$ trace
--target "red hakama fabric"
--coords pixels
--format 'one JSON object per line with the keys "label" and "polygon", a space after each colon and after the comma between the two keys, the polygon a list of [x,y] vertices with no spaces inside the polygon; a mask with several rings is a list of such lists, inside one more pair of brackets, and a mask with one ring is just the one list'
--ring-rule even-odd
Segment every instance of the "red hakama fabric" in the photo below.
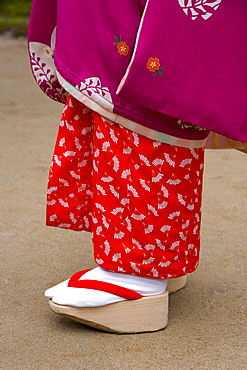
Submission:
{"label": "red hakama fabric", "polygon": [[200,245],[201,200],[204,153],[204,148],[184,148],[154,141],[109,121],[89,109],[69,95],[63,111],[49,177],[47,201],[47,225],[80,231],[81,230],[92,232],[95,262],[106,270],[160,279],[175,278],[193,272],[198,266]]}

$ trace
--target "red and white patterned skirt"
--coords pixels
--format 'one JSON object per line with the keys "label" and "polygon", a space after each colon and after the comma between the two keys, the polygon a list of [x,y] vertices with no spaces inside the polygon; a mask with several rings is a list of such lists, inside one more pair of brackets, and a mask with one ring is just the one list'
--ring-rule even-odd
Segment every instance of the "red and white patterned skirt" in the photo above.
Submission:
{"label": "red and white patterned skirt", "polygon": [[193,149],[174,146],[152,140],[106,120],[73,98],[69,96],[63,111],[49,177],[47,203],[47,225],[76,230],[83,230],[92,232],[95,262],[106,270],[155,278],[175,278],[192,272],[196,269],[199,259],[200,239],[201,202],[204,152],[203,148]]}

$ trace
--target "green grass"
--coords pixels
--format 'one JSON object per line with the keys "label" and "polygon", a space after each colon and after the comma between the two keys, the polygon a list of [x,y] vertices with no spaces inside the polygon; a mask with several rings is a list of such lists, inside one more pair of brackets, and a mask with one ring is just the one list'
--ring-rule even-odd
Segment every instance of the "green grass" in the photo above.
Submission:
{"label": "green grass", "polygon": [[14,35],[12,36],[26,35],[27,30],[28,20],[30,12],[32,0],[0,0],[0,33],[3,33],[9,31]]}
{"label": "green grass", "polygon": [[0,3],[0,14],[3,15],[10,17],[24,17],[29,15],[31,6],[32,0],[1,0]]}

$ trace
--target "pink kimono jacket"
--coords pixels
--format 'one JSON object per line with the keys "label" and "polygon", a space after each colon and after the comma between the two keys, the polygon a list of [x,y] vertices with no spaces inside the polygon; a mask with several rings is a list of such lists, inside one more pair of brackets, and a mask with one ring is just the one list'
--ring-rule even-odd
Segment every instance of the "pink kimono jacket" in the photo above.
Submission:
{"label": "pink kimono jacket", "polygon": [[90,108],[109,119],[137,132],[153,139],[183,146],[200,146],[211,130],[235,140],[247,141],[247,0],[74,0],[34,0],[31,14],[29,30],[29,51],[33,73],[40,87],[50,98],[64,103],[68,92]]}

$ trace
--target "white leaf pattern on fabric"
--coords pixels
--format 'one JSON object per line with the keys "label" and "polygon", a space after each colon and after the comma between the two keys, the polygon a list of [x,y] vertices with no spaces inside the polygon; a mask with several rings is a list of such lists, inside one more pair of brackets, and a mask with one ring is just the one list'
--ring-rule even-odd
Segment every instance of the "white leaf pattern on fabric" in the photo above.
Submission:
{"label": "white leaf pattern on fabric", "polygon": [[121,204],[124,205],[125,205],[129,203],[129,199],[128,198],[124,198],[121,200]]}
{"label": "white leaf pattern on fabric", "polygon": [[56,200],[54,199],[52,200],[48,200],[47,203],[48,206],[52,206],[52,205],[56,204]]}
{"label": "white leaf pattern on fabric", "polygon": [[168,203],[169,202],[164,201],[163,202],[158,204],[158,209],[163,209],[167,207]]}
{"label": "white leaf pattern on fabric", "polygon": [[168,184],[173,185],[177,185],[182,182],[181,181],[181,180],[175,177],[175,175],[171,175],[173,176],[167,181]]}
{"label": "white leaf pattern on fabric", "polygon": [[187,237],[185,236],[183,232],[179,232],[179,235],[181,239],[185,241],[186,239],[187,241]]}
{"label": "white leaf pattern on fabric", "polygon": [[84,135],[88,135],[86,134],[92,130],[91,125],[90,127],[86,127],[82,129],[81,134]]}
{"label": "white leaf pattern on fabric", "polygon": [[181,241],[177,241],[173,243],[172,244],[169,249],[172,250],[176,249],[175,248],[179,246],[180,242]]}
{"label": "white leaf pattern on fabric", "polygon": [[77,221],[74,214],[72,213],[70,213],[70,218],[73,223],[77,223],[75,222]]}
{"label": "white leaf pattern on fabric", "polygon": [[183,224],[182,225],[182,229],[184,229],[188,227],[190,223],[190,220],[185,220],[187,221]]}
{"label": "white leaf pattern on fabric", "polygon": [[152,182],[155,182],[156,183],[160,181],[164,175],[162,173],[158,173],[155,177],[152,177]]}
{"label": "white leaf pattern on fabric", "polygon": [[139,179],[140,183],[143,188],[149,192],[150,192],[151,189],[150,188],[146,183],[146,181],[142,179]]}
{"label": "white leaf pattern on fabric", "polygon": [[119,159],[115,156],[114,155],[113,160],[114,165],[113,168],[116,173],[119,169],[120,163]]}
{"label": "white leaf pattern on fabric", "polygon": [[169,225],[165,225],[163,226],[162,226],[160,230],[164,233],[165,232],[170,230],[171,228],[171,226]]}
{"label": "white leaf pattern on fabric", "polygon": [[195,217],[197,222],[201,221],[200,220],[200,215],[197,213],[195,213]]}
{"label": "white leaf pattern on fabric", "polygon": [[75,156],[76,152],[69,151],[65,151],[67,152],[63,152],[65,153],[62,155],[66,156],[64,157]]}
{"label": "white leaf pattern on fabric", "polygon": [[158,212],[157,211],[153,206],[148,204],[147,206],[148,210],[149,210],[156,216],[158,216]]}
{"label": "white leaf pattern on fabric", "polygon": [[47,189],[47,194],[50,194],[58,189],[58,187],[51,187]]}
{"label": "white leaf pattern on fabric", "polygon": [[121,231],[119,231],[119,232],[114,234],[114,238],[117,239],[122,239],[124,236],[126,234]]}
{"label": "white leaf pattern on fabric", "polygon": [[86,184],[82,184],[78,189],[78,192],[84,191],[86,188]]}
{"label": "white leaf pattern on fabric", "polygon": [[105,262],[101,259],[96,258],[95,260],[98,265],[101,265]]}
{"label": "white leaf pattern on fabric", "polygon": [[132,136],[134,140],[134,144],[135,146],[139,146],[139,135],[137,134],[138,133],[132,132]]}
{"label": "white leaf pattern on fabric", "polygon": [[124,179],[130,178],[131,172],[128,168],[126,171],[125,169],[122,173],[121,177]]}
{"label": "white leaf pattern on fabric", "polygon": [[63,138],[59,140],[59,146],[62,147],[63,147],[65,142],[65,138]]}
{"label": "white leaf pattern on fabric", "polygon": [[163,185],[162,184],[161,191],[163,192],[163,196],[167,198],[169,197],[169,193],[167,188]]}
{"label": "white leaf pattern on fabric", "polygon": [[65,124],[68,130],[70,131],[74,131],[74,127],[72,125],[68,125],[70,124],[66,121],[65,120]]}
{"label": "white leaf pattern on fabric", "polygon": [[79,138],[76,137],[75,140],[75,145],[78,150],[81,150],[82,148],[82,146],[80,144]]}
{"label": "white leaf pattern on fabric", "polygon": [[69,205],[69,204],[61,199],[58,199],[59,203],[64,207],[67,207],[68,209]]}
{"label": "white leaf pattern on fabric", "polygon": [[179,201],[182,205],[186,205],[186,204],[185,200],[184,200],[182,195],[180,194],[178,194],[177,197]]}
{"label": "white leaf pattern on fabric", "polygon": [[152,232],[154,228],[154,226],[152,225],[148,225],[147,228],[144,229],[145,234],[148,234]]}
{"label": "white leaf pattern on fabric", "polygon": [[181,167],[185,167],[186,165],[191,164],[192,160],[191,158],[187,158],[189,159],[185,159],[182,161],[181,162],[179,166]]}
{"label": "white leaf pattern on fabric", "polygon": [[102,226],[98,226],[96,229],[96,233],[97,235],[101,235],[101,234],[103,230]]}
{"label": "white leaf pattern on fabric", "polygon": [[171,213],[168,217],[170,219],[174,219],[174,218],[179,216],[180,215],[180,211],[175,212]]}
{"label": "white leaf pattern on fabric", "polygon": [[99,190],[100,191],[102,195],[106,195],[106,193],[103,187],[97,184],[96,185],[97,190]]}
{"label": "white leaf pattern on fabric", "polygon": [[143,155],[139,154],[140,159],[147,165],[145,166],[151,166],[150,163],[147,158]]}
{"label": "white leaf pattern on fabric", "polygon": [[200,156],[196,153],[195,149],[190,149],[192,156],[196,159],[200,158],[198,157]]}
{"label": "white leaf pattern on fabric", "polygon": [[153,147],[156,148],[160,146],[161,144],[161,142],[154,141],[153,143]]}
{"label": "white leaf pattern on fabric", "polygon": [[50,216],[50,221],[54,221],[57,217],[56,213],[55,215]]}
{"label": "white leaf pattern on fabric", "polygon": [[158,269],[152,268],[151,273],[152,273],[154,278],[157,278],[159,275],[158,271],[156,270]]}
{"label": "white leaf pattern on fabric", "polygon": [[71,176],[78,180],[80,179],[80,175],[76,174],[75,171],[70,171],[68,172],[72,175]]}
{"label": "white leaf pattern on fabric", "polygon": [[106,177],[102,177],[101,179],[103,182],[107,182],[108,183],[113,181],[113,178],[110,176]]}
{"label": "white leaf pattern on fabric", "polygon": [[101,96],[102,97],[109,102],[112,103],[112,98],[108,87],[102,87],[102,86],[100,78],[96,77],[90,77],[92,78],[88,78],[83,82],[81,82],[79,89],[82,93],[88,96],[92,99],[94,100],[97,95]]}
{"label": "white leaf pattern on fabric", "polygon": [[151,250],[153,250],[157,247],[156,246],[151,244],[148,244],[143,247],[148,251]]}
{"label": "white leaf pattern on fabric", "polygon": [[109,255],[110,251],[110,245],[108,241],[105,241],[104,244],[105,248],[104,253],[107,255]]}
{"label": "white leaf pattern on fabric", "polygon": [[103,213],[104,212],[106,211],[104,207],[100,204],[99,203],[95,203],[96,208],[100,209]]}
{"label": "white leaf pattern on fabric", "polygon": [[109,225],[110,226],[108,222],[107,221],[106,217],[103,215],[102,216],[102,220],[103,224],[106,229],[109,229]]}
{"label": "white leaf pattern on fabric", "polygon": [[167,249],[166,248],[166,246],[162,244],[161,240],[156,239],[156,243],[159,248],[163,250]]}
{"label": "white leaf pattern on fabric", "polygon": [[115,190],[114,186],[110,185],[109,188],[110,186],[110,190],[115,197],[118,198],[120,197],[120,194]]}
{"label": "white leaf pattern on fabric", "polygon": [[200,16],[205,20],[209,19],[214,13],[213,12],[217,10],[223,0],[178,0],[180,6],[182,7],[185,14],[191,17],[192,20],[196,20],[198,16]]}
{"label": "white leaf pattern on fabric", "polygon": [[169,154],[165,153],[164,155],[165,159],[170,166],[175,167],[175,161],[174,161],[171,159]]}
{"label": "white leaf pattern on fabric", "polygon": [[138,273],[140,273],[140,269],[136,266],[136,263],[130,262],[131,268]]}
{"label": "white leaf pattern on fabric", "polygon": [[117,262],[119,258],[120,260],[121,256],[121,253],[117,253],[113,255],[112,260],[112,261]]}
{"label": "white leaf pattern on fabric", "polygon": [[43,91],[47,95],[54,100],[62,103],[66,103],[67,96],[68,94],[59,83],[56,73],[56,69],[54,64],[53,53],[53,49],[49,46],[42,43],[36,42],[29,42],[29,48],[31,67],[35,78],[38,84]]}
{"label": "white leaf pattern on fabric", "polygon": [[142,220],[146,218],[143,214],[134,214],[134,213],[130,216],[136,220]]}
{"label": "white leaf pattern on fabric", "polygon": [[161,165],[161,167],[164,163],[164,160],[157,158],[151,163],[154,163],[152,164],[156,166]]}
{"label": "white leaf pattern on fabric", "polygon": [[58,157],[57,155],[53,155],[55,156],[53,157],[57,165],[61,167],[61,161]]}
{"label": "white leaf pattern on fabric", "polygon": [[102,151],[108,151],[110,147],[110,143],[108,140],[106,143],[105,141],[102,145]]}
{"label": "white leaf pattern on fabric", "polygon": [[145,260],[142,261],[143,264],[148,264],[152,263],[155,259],[156,258],[150,257],[149,259]]}
{"label": "white leaf pattern on fabric", "polygon": [[118,141],[118,139],[115,134],[113,130],[114,129],[110,129],[110,134],[111,138],[113,141],[113,142],[117,143]]}
{"label": "white leaf pattern on fabric", "polygon": [[194,204],[189,204],[187,207],[187,209],[192,211],[193,209],[194,211],[194,206],[195,208]]}
{"label": "white leaf pattern on fabric", "polygon": [[78,162],[78,167],[85,167],[87,165],[88,161],[84,159],[85,160],[82,160],[79,164]]}
{"label": "white leaf pattern on fabric", "polygon": [[131,232],[132,230],[132,225],[131,220],[127,217],[125,221],[126,221],[127,225],[127,230]]}
{"label": "white leaf pattern on fabric", "polygon": [[[102,132],[95,131],[97,132],[95,134],[98,139],[100,139],[104,138],[104,136]],[[110,146],[110,144],[111,143],[107,142],[108,146]]]}
{"label": "white leaf pattern on fabric", "polygon": [[142,249],[142,246],[141,245],[137,240],[132,238],[132,240],[133,244],[134,244],[140,249]]}
{"label": "white leaf pattern on fabric", "polygon": [[139,197],[137,190],[131,185],[127,184],[127,189],[132,193],[134,197]]}
{"label": "white leaf pattern on fabric", "polygon": [[172,263],[169,261],[165,262],[160,262],[159,265],[161,267],[167,267]]}
{"label": "white leaf pattern on fabric", "polygon": [[124,209],[125,208],[118,207],[114,209],[111,213],[115,215],[117,215],[119,213],[123,213]]}
{"label": "white leaf pattern on fabric", "polygon": [[124,154],[131,154],[132,150],[130,147],[126,147],[128,148],[124,148],[123,151]]}
{"label": "white leaf pattern on fabric", "polygon": [[63,223],[59,224],[59,227],[62,228],[69,229],[71,226],[71,224],[67,223]]}

